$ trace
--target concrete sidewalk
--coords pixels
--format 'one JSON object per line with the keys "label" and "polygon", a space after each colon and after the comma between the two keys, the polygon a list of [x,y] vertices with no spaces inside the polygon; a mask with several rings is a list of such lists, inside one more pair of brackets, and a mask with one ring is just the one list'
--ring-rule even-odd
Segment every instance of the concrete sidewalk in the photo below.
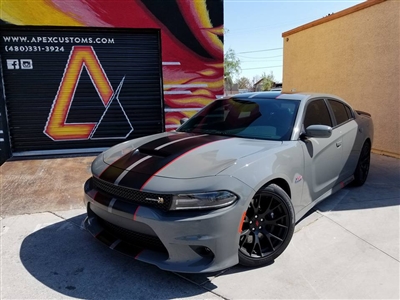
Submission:
{"label": "concrete sidewalk", "polygon": [[[2,199],[1,242],[1,299],[51,299],[71,298],[94,299],[167,299],[183,298],[194,299],[369,299],[399,299],[399,216],[400,194],[400,160],[373,154],[369,179],[362,188],[345,188],[324,201],[297,225],[293,239],[284,253],[271,265],[253,270],[236,266],[219,273],[206,275],[178,274],[162,271],[153,266],[133,260],[107,248],[93,239],[81,226],[85,213],[80,195],[83,181],[77,182],[78,177],[89,177],[88,166],[92,158],[72,159],[67,163],[72,167],[70,174],[52,173],[53,180],[45,184],[42,176],[51,165],[42,161],[35,162],[43,172],[32,170],[32,174],[26,175],[23,166],[25,162],[8,162],[0,168],[3,174],[1,186]],[[75,187],[72,194],[67,188],[61,193],[41,194],[40,198],[35,196],[37,185],[46,191],[56,186],[64,187],[62,181],[69,178],[67,185]],[[20,188],[19,180],[25,184],[29,181],[25,175],[37,181],[31,185],[30,195],[19,191],[15,194],[10,195],[13,189]],[[14,173],[12,178],[3,171],[12,169]]]}

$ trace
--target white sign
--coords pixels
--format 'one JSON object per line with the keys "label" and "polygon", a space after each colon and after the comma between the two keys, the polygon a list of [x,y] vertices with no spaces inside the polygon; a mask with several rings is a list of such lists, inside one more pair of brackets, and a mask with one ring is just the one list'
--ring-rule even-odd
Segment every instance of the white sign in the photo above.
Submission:
{"label": "white sign", "polygon": [[33,66],[32,59],[21,59],[20,62],[21,69],[33,69]]}
{"label": "white sign", "polygon": [[10,69],[19,69],[20,67],[19,65],[19,61],[16,59],[7,59],[7,68]]}

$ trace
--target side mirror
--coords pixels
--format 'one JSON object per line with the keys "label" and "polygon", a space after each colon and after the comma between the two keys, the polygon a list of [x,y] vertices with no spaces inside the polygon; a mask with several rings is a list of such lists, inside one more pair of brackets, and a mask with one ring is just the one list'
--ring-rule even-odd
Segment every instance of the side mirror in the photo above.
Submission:
{"label": "side mirror", "polygon": [[180,118],[180,123],[181,125],[185,123],[185,122],[189,120],[189,118],[182,118],[181,120]]}
{"label": "side mirror", "polygon": [[306,128],[306,133],[304,134],[308,137],[323,138],[328,138],[331,136],[332,132],[332,127],[325,125],[311,125]]}

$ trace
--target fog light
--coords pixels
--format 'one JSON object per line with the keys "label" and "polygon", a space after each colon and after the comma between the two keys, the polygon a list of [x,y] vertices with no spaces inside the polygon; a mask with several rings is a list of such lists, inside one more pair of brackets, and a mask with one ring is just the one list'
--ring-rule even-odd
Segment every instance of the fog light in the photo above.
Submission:
{"label": "fog light", "polygon": [[214,255],[210,248],[203,246],[197,246],[191,245],[190,247],[199,255],[205,258],[211,259],[214,258]]}

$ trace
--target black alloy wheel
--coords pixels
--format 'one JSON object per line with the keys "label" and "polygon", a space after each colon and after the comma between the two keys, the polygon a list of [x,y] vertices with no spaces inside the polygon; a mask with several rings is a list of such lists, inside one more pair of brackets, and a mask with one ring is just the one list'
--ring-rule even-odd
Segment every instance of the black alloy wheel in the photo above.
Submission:
{"label": "black alloy wheel", "polygon": [[294,210],[289,196],[277,184],[271,184],[258,192],[251,200],[242,225],[242,230],[239,241],[239,263],[246,266],[262,266],[271,262],[283,252],[291,240],[294,230]]}
{"label": "black alloy wheel", "polygon": [[361,151],[358,163],[356,169],[354,173],[354,178],[353,185],[358,186],[362,186],[366,181],[369,173],[370,163],[371,144],[368,142],[369,141],[365,142]]}

